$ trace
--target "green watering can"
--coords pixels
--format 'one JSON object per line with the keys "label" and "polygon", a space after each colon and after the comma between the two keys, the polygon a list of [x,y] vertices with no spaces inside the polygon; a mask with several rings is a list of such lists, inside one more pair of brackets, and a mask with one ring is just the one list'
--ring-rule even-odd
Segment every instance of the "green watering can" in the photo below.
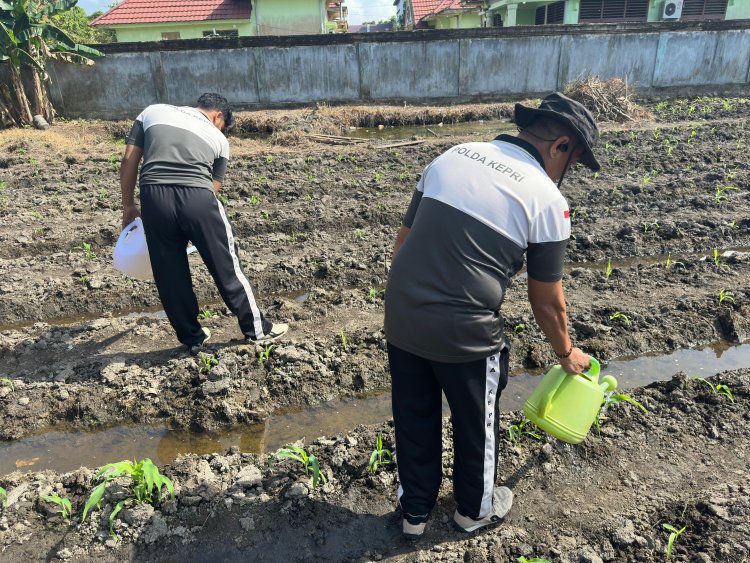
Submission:
{"label": "green watering can", "polygon": [[606,392],[616,389],[618,383],[614,377],[606,375],[599,382],[600,363],[592,357],[589,370],[582,374],[568,375],[559,364],[552,367],[525,403],[524,410],[526,417],[546,432],[565,442],[576,444],[584,440],[598,413]]}

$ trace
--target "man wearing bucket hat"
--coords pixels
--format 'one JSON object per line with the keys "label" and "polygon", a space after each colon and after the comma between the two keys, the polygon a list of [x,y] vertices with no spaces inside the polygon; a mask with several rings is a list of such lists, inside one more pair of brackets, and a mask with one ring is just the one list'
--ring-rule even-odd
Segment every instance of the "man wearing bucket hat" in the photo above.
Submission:
{"label": "man wearing bucket hat", "polygon": [[563,259],[570,233],[569,205],[558,190],[568,169],[579,161],[595,172],[600,168],[592,151],[600,136],[592,115],[584,106],[556,92],[546,97],[537,109],[517,104],[514,111],[519,136],[501,135],[491,142],[467,143],[450,148],[425,168],[397,236],[385,299],[385,328],[392,381],[392,400],[400,485],[398,491],[404,537],[418,539],[436,501],[442,476],[441,453],[442,391],[451,409],[454,449],[453,481],[456,504],[454,525],[466,533],[500,522],[510,508],[514,497],[509,488],[495,486],[498,445],[499,397],[507,382],[509,346],[503,334],[503,320],[499,310],[512,276],[523,266],[525,254],[528,276],[528,297],[536,319],[567,374],[581,373],[589,367],[589,357],[573,345],[568,332],[566,306],[562,287]]}
{"label": "man wearing bucket hat", "polygon": [[222,205],[215,195],[221,187],[229,156],[229,144],[223,133],[233,126],[232,110],[227,100],[216,93],[206,93],[199,97],[196,108],[157,104],[147,107],[136,119],[127,138],[120,174],[124,227],[141,214],[135,204],[134,195],[136,180],[139,176],[142,218],[154,279],[165,311],[178,339],[195,355],[210,337],[210,331],[198,322],[198,303],[193,290],[189,265],[185,250],[189,240],[196,247],[214,280],[225,303],[238,318],[240,328],[248,341],[267,342],[282,336],[289,328],[286,324],[272,324],[260,312],[250,285],[240,265],[233,231]]}

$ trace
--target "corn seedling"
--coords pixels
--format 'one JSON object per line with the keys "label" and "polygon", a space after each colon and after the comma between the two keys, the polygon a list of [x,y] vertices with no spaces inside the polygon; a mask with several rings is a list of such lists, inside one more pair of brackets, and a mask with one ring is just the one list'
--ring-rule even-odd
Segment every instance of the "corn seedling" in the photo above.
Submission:
{"label": "corn seedling", "polygon": [[376,172],[374,176],[374,180],[376,183],[380,183],[384,176],[384,174],[380,172]]}
{"label": "corn seedling", "polygon": [[267,155],[266,158],[266,163],[270,163],[269,164],[273,162],[274,158],[272,155]]}
{"label": "corn seedling", "polygon": [[367,298],[371,303],[373,303],[380,297],[384,295],[385,291],[381,289],[371,288],[369,288]]}
{"label": "corn seedling", "polygon": [[650,230],[657,230],[661,227],[660,226],[657,222],[651,223],[645,222],[641,225],[643,225],[643,229],[644,233],[648,232]]}
{"label": "corn seedling", "polygon": [[14,385],[11,379],[10,379],[6,377],[2,377],[1,379],[0,377],[0,385],[5,386],[11,387],[11,391],[15,391]]}
{"label": "corn seedling", "polygon": [[199,318],[204,319],[209,319],[215,316],[217,314],[209,309],[205,309],[201,311],[200,311],[198,315]]}
{"label": "corn seedling", "polygon": [[94,259],[96,258],[96,254],[92,251],[92,247],[91,243],[83,242],[82,249],[85,258],[88,259]]}
{"label": "corn seedling", "polygon": [[219,363],[217,359],[213,356],[208,354],[204,354],[203,352],[199,352],[198,356],[201,364],[200,371],[201,374],[209,374],[215,366]]}
{"label": "corn seedling", "polygon": [[90,280],[90,276],[86,275],[82,275],[79,277],[79,281],[82,285],[86,285]]}
{"label": "corn seedling", "polygon": [[618,393],[607,393],[594,420],[594,424],[599,434],[601,431],[601,425],[607,418],[605,415],[607,409],[611,406],[622,402],[626,402],[636,406],[644,412],[648,412],[644,406],[636,400],[626,394]]}
{"label": "corn seedling", "polygon": [[732,293],[730,291],[723,289],[720,290],[719,299],[719,304],[723,303],[725,300],[729,302],[734,304],[735,300]]}
{"label": "corn seedling", "polygon": [[391,464],[392,462],[392,454],[390,450],[383,448],[382,434],[378,433],[376,441],[376,447],[371,453],[368,465],[370,473],[374,475],[377,471],[378,467]]}
{"label": "corn seedling", "polygon": [[727,223],[727,225],[730,229],[735,229],[739,228],[739,226],[736,221],[734,221]]}
{"label": "corn seedling", "polygon": [[628,316],[618,311],[617,311],[609,317],[610,322],[614,320],[621,319],[627,326],[631,326],[631,322]]}
{"label": "corn seedling", "polygon": [[661,135],[660,130],[656,129],[655,128],[652,132],[653,137],[655,141],[658,141]]}
{"label": "corn seedling", "polygon": [[598,171],[594,173],[594,178],[595,180],[599,178],[600,174],[600,171],[599,173]]}
{"label": "corn seedling", "polygon": [[43,215],[40,212],[36,211],[31,211],[30,213],[32,217],[36,219],[37,220],[41,220],[43,219]]}
{"label": "corn seedling", "polygon": [[642,184],[644,187],[649,184],[652,180],[651,176],[647,173],[642,177]]}
{"label": "corn seedling", "polygon": [[671,258],[671,252],[668,256],[665,267],[666,271],[667,270],[674,266],[681,266],[684,270],[685,266],[684,263],[680,261],[673,261]]}
{"label": "corn seedling", "polygon": [[226,206],[230,203],[229,202],[228,198],[223,194],[222,193],[218,193],[217,195],[216,193],[216,197],[222,204],[222,205]]}
{"label": "corn seedling", "polygon": [[517,563],[552,563],[548,560],[543,558],[531,557],[533,558],[528,558],[524,556],[518,556],[520,557],[516,558]]}
{"label": "corn seedling", "polygon": [[109,197],[109,192],[105,188],[101,188],[98,194],[98,198],[101,202],[106,201]]}
{"label": "corn seedling", "polygon": [[258,205],[260,202],[261,201],[259,197],[255,195],[253,195],[248,199],[249,204],[254,205]]}
{"label": "corn seedling", "polygon": [[711,382],[704,378],[696,377],[694,380],[702,382],[709,386],[714,394],[727,396],[734,403],[733,395],[730,389],[727,385],[723,384],[717,384],[715,385]]}
{"label": "corn seedling", "polygon": [[524,436],[537,440],[541,440],[542,438],[538,431],[537,426],[527,418],[523,418],[519,423],[509,426],[508,433],[509,441],[514,444],[519,444],[521,440]]}
{"label": "corn seedling", "polygon": [[269,213],[266,211],[261,211],[260,214],[261,218],[265,220],[268,220],[269,218]]}
{"label": "corn seedling", "polygon": [[339,335],[340,341],[343,348],[348,351],[348,340],[345,334],[344,330],[342,330]]}
{"label": "corn seedling", "polygon": [[405,172],[403,172],[399,174],[398,179],[401,183],[405,183],[407,182],[409,178],[409,174]]}
{"label": "corn seedling", "polygon": [[7,492],[4,488],[0,486],[0,508],[6,507],[5,506],[7,502],[7,496],[8,498]]}
{"label": "corn seedling", "polygon": [[519,334],[523,332],[525,328],[525,327],[524,323],[518,323],[514,328],[514,333]]}
{"label": "corn seedling", "polygon": [[315,489],[321,480],[324,484],[328,481],[324,475],[320,470],[319,460],[313,455],[307,453],[303,448],[288,444],[271,455],[278,460],[289,458],[298,461],[302,464],[307,476],[312,472],[312,485]]}
{"label": "corn seedling", "polygon": [[609,259],[607,265],[607,267],[605,273],[605,279],[607,279],[608,280],[611,276],[612,274],[611,259]]}
{"label": "corn seedling", "polygon": [[124,461],[105,465],[96,473],[95,477],[104,479],[92,492],[85,504],[81,522],[85,521],[87,515],[94,507],[101,508],[101,502],[107,486],[110,481],[122,477],[130,477],[130,496],[116,504],[109,517],[111,536],[117,538],[113,528],[116,515],[128,504],[158,504],[162,496],[162,488],[166,487],[172,499],[176,498],[172,481],[161,473],[156,465],[147,457],[137,462]]}
{"label": "corn seedling", "polygon": [[362,229],[356,229],[355,232],[355,237],[360,240],[363,240],[365,237],[365,231]]}
{"label": "corn seedling", "polygon": [[40,498],[45,501],[51,502],[59,506],[60,510],[59,513],[63,520],[69,520],[72,513],[72,506],[70,500],[66,498],[54,494],[44,496]]}
{"label": "corn seedling", "polygon": [[119,169],[120,161],[120,157],[116,155],[113,155],[109,157],[108,161],[110,165],[110,166],[113,170],[117,170]]}
{"label": "corn seedling", "polygon": [[672,525],[668,523],[664,523],[663,528],[670,532],[667,544],[666,553],[666,561],[668,562],[670,559],[674,545],[676,541],[679,537],[685,530],[687,526],[683,527],[679,530],[678,530]]}
{"label": "corn seedling", "polygon": [[275,347],[274,345],[270,345],[268,346],[267,346],[260,352],[259,357],[259,363],[263,364],[268,362],[269,359],[272,351]]}

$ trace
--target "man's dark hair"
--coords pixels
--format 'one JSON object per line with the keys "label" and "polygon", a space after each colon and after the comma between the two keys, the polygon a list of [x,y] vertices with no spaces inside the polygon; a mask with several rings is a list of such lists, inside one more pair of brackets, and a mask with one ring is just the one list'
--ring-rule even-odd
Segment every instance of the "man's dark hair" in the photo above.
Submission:
{"label": "man's dark hair", "polygon": [[224,130],[229,131],[234,125],[234,120],[232,110],[227,99],[216,93],[207,92],[201,95],[197,102],[197,108],[209,111],[219,111],[223,114],[225,125]]}
{"label": "man's dark hair", "polygon": [[531,124],[523,130],[539,138],[546,140],[554,140],[562,136],[571,136],[577,139],[577,134],[569,127],[565,124],[553,118],[542,116],[537,116]]}

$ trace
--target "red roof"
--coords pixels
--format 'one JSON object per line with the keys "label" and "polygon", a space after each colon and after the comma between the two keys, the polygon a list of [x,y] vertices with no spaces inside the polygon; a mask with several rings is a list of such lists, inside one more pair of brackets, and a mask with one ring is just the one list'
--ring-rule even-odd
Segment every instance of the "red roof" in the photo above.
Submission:
{"label": "red roof", "polygon": [[125,0],[93,21],[91,25],[110,25],[192,21],[227,20],[249,20],[251,13],[251,0]]}
{"label": "red roof", "polygon": [[412,0],[415,24],[419,24],[422,19],[428,16],[437,14],[446,10],[462,10],[475,8],[475,6],[468,7],[462,4],[462,0]]}

